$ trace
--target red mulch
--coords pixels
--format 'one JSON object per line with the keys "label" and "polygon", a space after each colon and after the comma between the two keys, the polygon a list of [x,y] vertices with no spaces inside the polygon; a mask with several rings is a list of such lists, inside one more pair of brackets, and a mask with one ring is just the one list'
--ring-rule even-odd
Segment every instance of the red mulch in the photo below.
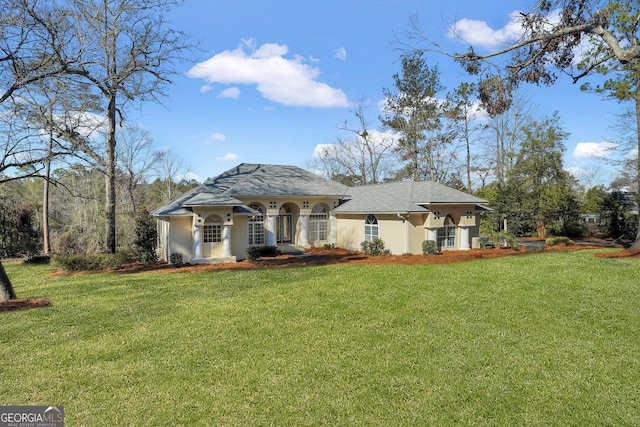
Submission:
{"label": "red mulch", "polygon": [[25,309],[51,306],[52,302],[48,299],[44,298],[30,298],[26,299],[17,299],[5,301],[0,301],[0,312],[7,311],[11,311]]}
{"label": "red mulch", "polygon": [[[295,255],[285,254],[273,257],[259,259],[255,264],[245,260],[235,263],[186,265],[176,268],[167,264],[161,264],[145,266],[138,264],[130,264],[116,273],[132,273],[160,271],[177,272],[195,272],[236,269],[252,269],[286,267],[326,265],[333,264],[382,265],[396,264],[409,265],[436,264],[447,264],[480,259],[488,259],[507,256],[516,256],[537,253],[541,250],[485,249],[475,249],[464,251],[444,251],[440,254],[434,255],[397,255],[369,256],[362,253],[337,248],[331,249],[314,248],[306,251],[305,255]],[[606,246],[613,247],[605,241],[592,244],[583,244],[571,246],[546,246],[544,251],[558,251],[592,249],[600,249]],[[605,254],[596,254],[596,256],[604,255],[611,257],[635,257],[640,258],[640,251],[632,252],[622,250],[618,252]]]}
{"label": "red mulch", "polygon": [[[165,263],[145,266],[139,263],[132,263],[113,273],[126,274],[157,271],[168,272],[185,273],[237,269],[257,269],[341,264],[376,265],[389,265],[393,264],[412,265],[435,264],[447,264],[474,260],[539,253],[539,250],[485,249],[481,250],[477,249],[465,251],[444,251],[440,254],[434,255],[397,255],[369,256],[362,253],[337,248],[333,249],[314,248],[309,250],[303,255],[293,255],[285,254],[274,257],[260,259],[255,264],[245,260],[234,263],[187,265],[177,268]],[[13,310],[51,306],[51,301],[45,298],[29,298],[12,300],[0,302],[0,312]],[[595,244],[583,244],[571,246],[546,246],[543,251],[559,251],[593,249],[600,249],[607,246],[612,247],[611,243],[596,242]],[[601,258],[635,258],[640,259],[640,250],[621,250],[616,252],[596,253],[595,256]],[[63,272],[55,272],[51,274],[67,274]]]}

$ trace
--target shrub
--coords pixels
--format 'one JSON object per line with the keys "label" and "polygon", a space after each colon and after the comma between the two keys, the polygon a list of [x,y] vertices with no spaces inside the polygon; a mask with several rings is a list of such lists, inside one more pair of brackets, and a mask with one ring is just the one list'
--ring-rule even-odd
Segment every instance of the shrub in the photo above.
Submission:
{"label": "shrub", "polygon": [[181,253],[172,253],[169,260],[170,264],[177,268],[181,267],[183,264],[183,257]]}
{"label": "shrub", "polygon": [[135,217],[135,225],[134,229],[135,233],[135,238],[133,243],[138,253],[140,260],[145,264],[158,262],[158,255],[156,251],[157,239],[156,225],[154,220],[146,209],[144,209]]}
{"label": "shrub", "polygon": [[272,257],[276,256],[280,254],[280,252],[277,248],[277,246],[254,246],[246,249],[246,253],[247,259],[251,262],[255,262],[258,258],[263,257]]}
{"label": "shrub", "polygon": [[436,241],[432,240],[426,240],[422,242],[422,249],[423,255],[432,254],[437,254],[440,252]]}
{"label": "shrub", "polygon": [[32,255],[34,256],[30,256],[23,261],[24,264],[49,264],[52,258],[48,255]]}
{"label": "shrub", "polygon": [[111,270],[121,269],[123,262],[122,256],[118,254],[72,254],[70,255],[60,255],[52,258],[52,265],[60,268],[66,271],[88,271]]}
{"label": "shrub", "polygon": [[323,248],[327,250],[330,250],[335,248],[335,244],[331,243],[331,244],[328,243],[323,245]]}
{"label": "shrub", "polygon": [[556,236],[558,237],[554,237],[546,239],[545,243],[550,246],[559,245],[561,245],[570,246],[574,244],[574,241],[564,236]]}
{"label": "shrub", "polygon": [[373,256],[379,256],[389,252],[385,250],[384,246],[384,242],[381,238],[376,238],[371,241],[366,241],[361,243],[362,249],[365,254]]}

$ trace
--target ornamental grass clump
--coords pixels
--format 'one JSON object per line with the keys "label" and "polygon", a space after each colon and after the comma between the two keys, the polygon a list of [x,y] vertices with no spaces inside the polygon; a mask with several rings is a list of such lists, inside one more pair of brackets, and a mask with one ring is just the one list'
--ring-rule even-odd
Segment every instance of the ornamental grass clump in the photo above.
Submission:
{"label": "ornamental grass clump", "polygon": [[554,237],[546,239],[545,244],[551,246],[562,245],[566,246],[570,246],[574,245],[574,241],[564,236],[556,236],[558,237]]}

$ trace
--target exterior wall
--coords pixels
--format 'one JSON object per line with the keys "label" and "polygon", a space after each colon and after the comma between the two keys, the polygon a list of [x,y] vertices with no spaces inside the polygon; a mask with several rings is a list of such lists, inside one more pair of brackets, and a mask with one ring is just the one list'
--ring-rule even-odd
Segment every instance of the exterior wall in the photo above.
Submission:
{"label": "exterior wall", "polygon": [[[379,236],[385,243],[385,248],[390,250],[391,254],[422,254],[422,244],[424,240],[429,240],[429,229],[436,233],[438,229],[443,227],[445,218],[449,215],[453,217],[456,227],[455,247],[445,249],[471,249],[472,239],[479,235],[479,219],[474,210],[474,206],[467,205],[455,206],[443,206],[433,208],[431,213],[422,215],[415,214],[402,218],[397,215],[383,214],[375,215],[378,220]],[[367,214],[353,215],[340,214],[337,218],[337,237],[336,246],[350,250],[361,251],[361,244],[364,240],[364,227]],[[462,241],[466,235],[467,242]]]}
{"label": "exterior wall", "polygon": [[[383,240],[385,245],[385,249],[389,250],[393,254],[403,254],[408,252],[407,241],[408,230],[410,226],[410,222],[406,222],[404,221],[396,215],[376,215],[378,222],[378,237]],[[364,228],[365,219],[361,219],[361,228]]]}
{"label": "exterior wall", "polygon": [[248,247],[248,217],[243,215],[234,217],[234,224],[231,231],[231,251],[232,255],[236,256],[237,260],[242,260],[246,259],[246,250]]}
{"label": "exterior wall", "polygon": [[409,251],[404,253],[417,254],[422,254],[422,247],[423,241],[427,239],[426,231],[423,226],[426,219],[427,215],[422,214],[420,215],[413,215],[409,216],[408,220],[409,224],[409,235],[408,233],[409,241]]}
{"label": "exterior wall", "polygon": [[185,263],[193,257],[192,218],[190,217],[172,217],[170,220],[169,232],[170,230],[169,243],[169,256],[174,253],[182,253]]}
{"label": "exterior wall", "polygon": [[[249,246],[248,241],[248,215],[234,215],[232,207],[222,207],[210,208],[202,207],[193,209],[193,216],[162,218],[158,218],[159,250],[163,260],[167,261],[171,253],[181,253],[185,262],[215,262],[222,259],[226,262],[235,257],[235,261],[246,259],[246,250]],[[280,208],[284,206],[289,209],[292,220],[292,244],[308,247],[312,245],[320,246],[326,243],[332,243],[330,236],[332,235],[330,213],[331,209],[339,204],[339,199],[326,199],[299,197],[295,198],[273,197],[256,197],[242,200],[246,204],[259,204],[264,210],[265,246],[276,241],[276,228],[274,218],[280,214]],[[218,216],[224,230],[225,225],[229,227],[230,235],[229,247],[231,257],[225,257],[223,242],[217,243],[200,243],[201,258],[195,259],[195,253],[194,230],[198,229],[201,237],[206,219],[212,215]],[[323,204],[327,211],[327,239],[322,241],[309,242],[309,219],[312,209],[317,204]]]}
{"label": "exterior wall", "polygon": [[345,249],[357,251],[361,251],[361,244],[364,240],[364,224],[366,216],[358,215],[341,215],[336,217],[336,225],[337,229],[335,246]]}
{"label": "exterior wall", "polygon": [[[473,237],[479,236],[479,219],[475,212],[475,205],[433,205],[428,207],[431,211],[424,224],[426,231],[425,239],[428,239],[429,229],[436,230],[443,227],[447,215],[451,215],[456,225],[456,246],[453,248],[444,248],[444,250],[451,249],[467,249],[471,248],[472,241]],[[466,231],[466,235],[468,238],[468,242],[462,242],[464,234],[463,227]]]}
{"label": "exterior wall", "polygon": [[[378,221],[379,238],[383,240],[386,248],[393,254],[399,255],[408,253],[417,254],[422,254],[422,243],[425,238],[425,232],[423,227],[425,215],[418,215],[410,216],[405,220],[397,215],[385,214],[378,214],[376,217]],[[346,249],[359,251],[362,250],[361,243],[365,240],[364,232],[365,222],[367,215],[340,215],[337,219],[337,237],[336,246]]]}
{"label": "exterior wall", "polygon": [[[264,197],[244,198],[240,199],[247,205],[256,203],[264,207],[265,211],[265,245],[269,242],[267,235],[272,233],[274,242],[277,240],[276,229],[271,229],[269,222],[269,217],[277,217],[280,213],[282,207],[288,208],[291,214],[293,226],[291,243],[307,247],[316,246],[321,246],[326,243],[333,243],[330,238],[331,234],[331,222],[329,218],[331,209],[339,205],[339,199],[300,197],[291,197],[273,196],[271,197]],[[327,239],[322,241],[312,242],[309,238],[309,220],[312,209],[317,203],[325,206],[327,210]],[[242,249],[244,259],[244,252],[247,246]],[[237,227],[234,226],[234,234]],[[233,254],[239,257],[239,254],[235,253]],[[244,242],[248,241],[245,237]]]}

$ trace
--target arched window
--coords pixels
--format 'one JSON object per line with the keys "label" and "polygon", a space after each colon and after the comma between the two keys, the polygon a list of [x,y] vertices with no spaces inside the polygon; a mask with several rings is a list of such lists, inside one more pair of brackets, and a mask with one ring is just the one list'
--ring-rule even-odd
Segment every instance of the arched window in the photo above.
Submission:
{"label": "arched window", "polygon": [[365,232],[364,230],[365,237],[365,241],[370,242],[379,237],[378,228],[378,222],[376,216],[370,213],[365,220]]}
{"label": "arched window", "polygon": [[309,216],[309,242],[327,241],[327,231],[328,227],[327,225],[328,219],[327,208],[323,205],[317,204],[312,207],[310,218]]}
{"label": "arched window", "polygon": [[203,243],[220,243],[222,240],[222,221],[217,215],[211,215],[205,219],[203,229]]}
{"label": "arched window", "polygon": [[444,221],[443,227],[438,230],[438,248],[450,248],[455,247],[456,225],[454,220],[451,215],[447,215]]}
{"label": "arched window", "polygon": [[260,213],[258,213],[249,217],[248,222],[248,245],[264,245],[265,241],[264,224],[264,209],[260,205],[256,204],[250,204],[249,207]]}

